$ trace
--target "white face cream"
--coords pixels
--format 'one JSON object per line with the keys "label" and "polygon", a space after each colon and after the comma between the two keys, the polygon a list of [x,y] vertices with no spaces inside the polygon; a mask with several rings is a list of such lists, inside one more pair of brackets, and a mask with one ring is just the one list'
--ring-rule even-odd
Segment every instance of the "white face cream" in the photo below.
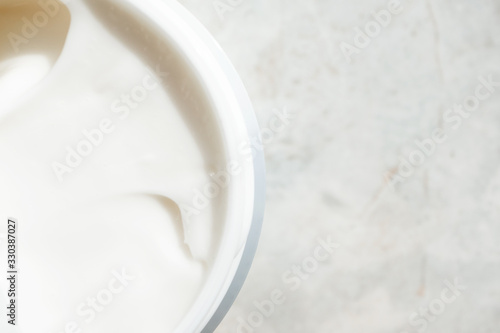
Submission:
{"label": "white face cream", "polygon": [[[251,222],[253,198],[252,170],[248,167],[248,157],[235,152],[241,140],[249,135],[237,118],[222,120],[216,111],[226,96],[214,97],[196,67],[153,16],[165,7],[134,7],[130,1],[78,0],[61,2],[54,0],[0,0],[0,164],[0,229],[11,216],[19,222],[17,251],[19,266],[16,325],[0,324],[13,332],[33,333],[122,332],[193,332],[204,325],[217,308],[238,268]],[[9,284],[2,278],[0,302],[7,305]],[[243,226],[236,227],[229,224],[239,212]],[[251,205],[237,198],[243,190],[251,199]],[[232,130],[236,142],[228,142]]]}

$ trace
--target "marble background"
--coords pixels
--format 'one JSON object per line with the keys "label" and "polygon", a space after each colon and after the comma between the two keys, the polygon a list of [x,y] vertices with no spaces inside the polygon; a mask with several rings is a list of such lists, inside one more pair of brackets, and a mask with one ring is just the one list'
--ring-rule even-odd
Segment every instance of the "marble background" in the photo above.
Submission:
{"label": "marble background", "polygon": [[[399,9],[382,28],[373,23],[375,13],[397,7],[387,0],[179,0],[210,30],[234,63],[249,92],[262,128],[268,128],[276,112],[290,112],[294,117],[287,126],[268,139],[265,149],[268,174],[267,209],[260,246],[249,277],[234,306],[216,332],[279,332],[392,333],[412,332],[500,333],[500,84],[483,85],[482,81],[500,82],[500,0],[402,0]],[[321,252],[322,261],[314,259],[316,248],[328,240],[338,245],[331,253]],[[366,28],[371,29],[369,39],[357,36]],[[271,298],[277,302],[269,307]]]}

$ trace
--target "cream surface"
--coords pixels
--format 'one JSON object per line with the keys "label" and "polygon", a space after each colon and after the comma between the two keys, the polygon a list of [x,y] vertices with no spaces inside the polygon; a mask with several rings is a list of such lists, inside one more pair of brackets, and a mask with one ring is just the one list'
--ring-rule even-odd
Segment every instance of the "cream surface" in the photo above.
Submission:
{"label": "cream surface", "polygon": [[[6,327],[14,332],[168,332],[173,330],[192,305],[205,280],[217,249],[224,212],[224,192],[194,210],[183,207],[197,199],[197,191],[210,181],[210,174],[225,164],[224,151],[212,110],[189,68],[168,42],[143,18],[130,15],[125,9],[111,6],[107,1],[71,1],[66,5],[53,1],[0,1],[0,31],[2,35],[0,61],[0,218],[14,217],[19,220],[19,319],[17,327]],[[0,302],[4,303],[6,285],[2,278]]]}

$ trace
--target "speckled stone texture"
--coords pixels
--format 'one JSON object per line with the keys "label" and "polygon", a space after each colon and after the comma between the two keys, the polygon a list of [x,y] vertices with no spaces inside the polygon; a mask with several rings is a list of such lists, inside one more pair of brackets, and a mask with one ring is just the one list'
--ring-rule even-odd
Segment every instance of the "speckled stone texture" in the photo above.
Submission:
{"label": "speckled stone texture", "polygon": [[[294,117],[284,128],[266,139],[268,178],[267,208],[261,243],[249,277],[239,297],[217,332],[306,333],[414,333],[498,333],[500,329],[500,85],[500,43],[500,0],[402,0],[396,14],[391,13],[394,3],[376,0],[180,0],[210,30],[234,63],[248,90],[262,128],[269,128],[275,112],[290,112]],[[329,240],[337,245],[330,253],[321,246]],[[374,12],[385,26],[374,24]]]}

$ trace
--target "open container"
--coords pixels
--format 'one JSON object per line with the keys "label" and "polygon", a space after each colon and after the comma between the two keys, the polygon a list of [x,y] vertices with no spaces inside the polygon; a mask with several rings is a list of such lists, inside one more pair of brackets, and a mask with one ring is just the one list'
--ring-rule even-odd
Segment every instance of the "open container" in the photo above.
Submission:
{"label": "open container", "polygon": [[[73,10],[93,8],[93,14],[103,16],[120,23],[120,31],[112,31],[119,34],[135,34],[135,40],[147,40],[149,36],[142,33],[143,26],[134,25],[132,21],[139,17],[154,33],[157,42],[164,42],[182,61],[182,66],[189,70],[189,80],[193,79],[211,108],[217,127],[217,134],[221,139],[221,150],[227,163],[236,163],[240,170],[225,187],[225,198],[223,226],[216,242],[218,246],[203,284],[193,303],[176,328],[174,333],[188,333],[213,332],[231,306],[247,275],[256,249],[263,217],[265,191],[263,151],[242,149],[242,145],[260,139],[260,133],[250,101],[239,77],[227,57],[210,34],[187,10],[175,1],[165,0],[57,0]],[[63,49],[64,59],[76,59],[84,63],[88,60],[80,53],[79,44],[95,37],[86,24],[85,15],[76,15],[71,20],[68,36]],[[15,214],[27,229],[39,220],[39,216],[30,216],[23,196],[19,195],[20,208]],[[49,16],[36,7],[43,0],[0,0],[2,5],[19,8],[28,2],[41,18]],[[24,330],[22,326],[8,328],[15,332],[36,331],[41,324],[27,311],[24,319],[21,311],[20,322],[30,323],[30,329]],[[66,294],[68,288],[76,289],[81,285],[85,285],[85,279],[76,276],[71,285],[61,283],[53,284],[59,294]],[[68,70],[68,65],[54,57],[55,64],[47,75],[48,79],[52,76]],[[45,51],[50,48],[42,38],[33,38],[28,45],[33,50]],[[38,254],[29,263],[43,263],[44,258],[39,249],[34,246],[29,253]],[[58,26],[54,25],[40,30],[40,35],[46,32],[61,37]],[[43,72],[24,93],[33,95],[37,93],[37,81],[45,76]],[[25,293],[27,300],[36,299],[42,303],[49,296],[39,296],[34,293]],[[146,46],[140,45],[139,49],[147,55],[155,44],[151,39]],[[57,310],[71,308],[72,304],[59,302]],[[159,182],[153,190],[161,193],[165,184]],[[31,277],[32,285],[42,284],[39,278]],[[54,247],[55,242],[44,242],[40,247]],[[52,267],[47,276],[57,275],[57,267]],[[72,261],[79,261],[66,250],[65,255]],[[12,99],[12,105],[23,101],[26,97]],[[165,313],[163,318],[151,317],[151,322],[169,317],[169,313]],[[32,303],[33,313],[39,314],[37,303]],[[58,316],[45,307],[47,317]],[[91,56],[101,57],[99,46]],[[33,74],[32,69],[21,67],[27,74]],[[49,293],[55,291],[48,288],[37,288]],[[110,60],[119,62],[120,53]],[[28,263],[27,255],[20,262]],[[75,233],[77,241],[83,237]],[[131,15],[120,15],[121,10]],[[153,294],[157,298],[166,297],[158,294]],[[22,22],[15,17],[13,23]],[[24,300],[21,291],[20,304]],[[174,81],[174,86],[183,84]],[[25,184],[28,190],[32,184]],[[8,206],[10,215],[13,208]],[[17,188],[12,185],[4,188]],[[144,312],[144,317],[151,315]],[[120,71],[119,78],[124,76]]]}

